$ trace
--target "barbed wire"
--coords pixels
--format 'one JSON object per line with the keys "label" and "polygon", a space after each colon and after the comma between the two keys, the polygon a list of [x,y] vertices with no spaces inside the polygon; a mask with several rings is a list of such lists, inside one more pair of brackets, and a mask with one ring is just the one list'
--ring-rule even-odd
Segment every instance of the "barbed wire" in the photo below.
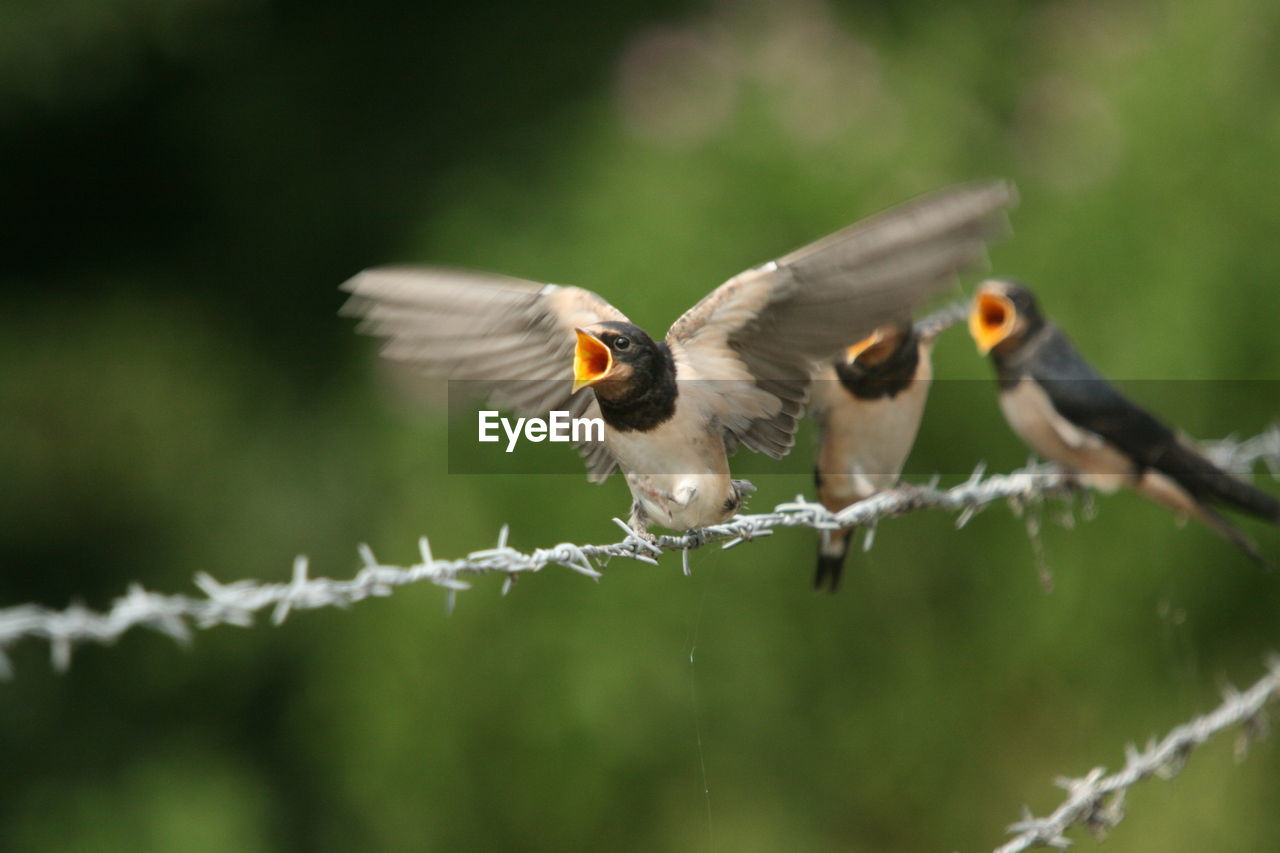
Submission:
{"label": "barbed wire", "polygon": [[[964,483],[941,490],[936,476],[926,485],[905,484],[834,512],[800,496],[765,513],[737,516],[728,522],[680,535],[640,537],[618,518],[613,520],[626,534],[621,541],[603,545],[561,544],[524,553],[508,545],[509,526],[501,527],[496,545],[450,561],[434,557],[427,537],[419,539],[420,562],[404,567],[381,563],[366,544],[358,548],[363,567],[347,580],[310,576],[307,557],[297,557],[288,583],[261,583],[250,579],[224,584],[201,572],[194,580],[202,596],[156,594],[135,583],[103,613],[75,604],[61,610],[30,604],[0,609],[0,678],[13,677],[8,650],[26,637],[47,640],[54,669],[66,671],[77,644],[110,644],[135,627],[157,629],[182,644],[190,643],[192,631],[222,625],[251,626],[257,613],[270,608],[272,623],[282,624],[293,610],[348,606],[369,597],[390,595],[395,588],[425,581],[447,589],[450,609],[456,592],[469,588],[466,575],[504,574],[503,595],[519,576],[557,564],[594,579],[602,577],[597,565],[618,556],[655,564],[662,552],[681,551],[685,574],[689,574],[689,552],[716,542],[725,550],[771,534],[778,527],[825,529],[867,527],[869,537],[879,520],[929,508],[955,512],[958,529],[991,504],[1004,500],[1019,515],[1051,498],[1073,498],[1079,487],[1056,466],[1032,463],[1009,474],[987,475],[981,464]],[[994,853],[1017,853],[1039,847],[1066,849],[1071,843],[1064,833],[1079,824],[1101,837],[1123,819],[1125,794],[1131,786],[1154,775],[1169,779],[1180,770],[1194,749],[1224,730],[1241,725],[1238,756],[1266,729],[1265,706],[1280,695],[1280,657],[1270,658],[1267,674],[1244,692],[1228,687],[1219,708],[1177,727],[1142,750],[1127,745],[1125,768],[1109,776],[1101,766],[1080,778],[1060,778],[1055,782],[1068,792],[1067,799],[1047,817],[1035,817],[1026,808],[1022,819],[1008,828],[1016,836]],[[1219,466],[1239,474],[1250,473],[1261,462],[1280,479],[1280,429],[1280,424],[1243,441],[1232,438],[1204,444],[1205,451]],[[1026,513],[1029,535],[1038,543],[1039,512]]]}
{"label": "barbed wire", "polygon": [[[201,596],[156,593],[134,584],[103,613],[76,603],[62,610],[29,604],[0,609],[0,679],[13,676],[8,651],[23,638],[47,640],[53,666],[61,672],[69,667],[75,646],[88,643],[111,644],[128,631],[145,626],[186,645],[195,630],[222,625],[250,627],[257,613],[270,608],[272,622],[278,626],[295,610],[350,606],[364,599],[390,595],[395,588],[425,581],[447,589],[451,608],[456,592],[469,588],[465,576],[505,574],[504,595],[518,576],[558,565],[594,579],[601,577],[596,564],[617,557],[655,564],[663,552],[681,551],[685,574],[689,574],[689,552],[717,542],[726,550],[788,526],[823,530],[865,526],[870,533],[880,520],[926,509],[955,512],[958,529],[991,504],[1004,500],[1019,514],[1051,497],[1071,497],[1081,490],[1056,466],[1032,463],[1009,474],[988,475],[980,464],[967,481],[947,489],[938,488],[938,477],[926,485],[905,484],[834,512],[801,496],[768,512],[736,516],[727,522],[683,534],[640,538],[621,519],[613,519],[626,535],[617,543],[598,545],[559,544],[526,552],[508,546],[508,525],[501,528],[496,545],[453,560],[434,557],[427,536],[419,540],[420,561],[404,567],[380,562],[367,544],[358,549],[363,566],[350,580],[311,576],[306,555],[295,558],[291,580],[283,584],[244,580],[225,584],[202,572],[194,579]],[[1280,478],[1280,428],[1279,424],[1245,441],[1228,439],[1206,445],[1207,452],[1223,467],[1239,473],[1251,471],[1260,461]],[[1028,529],[1034,539],[1039,528],[1038,513],[1028,514]]]}
{"label": "barbed wire", "polygon": [[1267,662],[1268,672],[1244,692],[1229,687],[1224,690],[1224,699],[1216,709],[1175,728],[1158,742],[1153,738],[1141,752],[1132,744],[1127,745],[1125,768],[1110,776],[1099,766],[1080,778],[1060,778],[1054,783],[1068,792],[1066,800],[1047,817],[1037,818],[1024,808],[1024,817],[1008,829],[1017,836],[996,849],[994,853],[1017,853],[1039,847],[1066,849],[1072,843],[1064,834],[1070,827],[1082,825],[1100,839],[1123,819],[1125,794],[1131,786],[1153,776],[1169,780],[1182,769],[1193,750],[1220,732],[1239,725],[1243,728],[1235,746],[1237,758],[1242,759],[1249,746],[1267,730],[1266,705],[1280,696],[1280,657],[1272,656]]}

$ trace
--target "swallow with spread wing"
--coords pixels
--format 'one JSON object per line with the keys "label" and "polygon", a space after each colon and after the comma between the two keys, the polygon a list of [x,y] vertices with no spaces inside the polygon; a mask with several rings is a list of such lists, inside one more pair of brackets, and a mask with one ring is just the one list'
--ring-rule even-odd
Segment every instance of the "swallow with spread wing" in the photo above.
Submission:
{"label": "swallow with spread wing", "polygon": [[731,479],[727,456],[740,445],[778,459],[789,451],[817,367],[853,341],[897,317],[950,281],[954,272],[982,258],[987,240],[1003,231],[1004,211],[1016,201],[1011,184],[992,181],[957,186],[919,199],[849,227],[779,259],[734,276],[688,310],[658,342],[598,295],[580,288],[537,284],[490,275],[435,269],[371,269],[343,285],[352,295],[345,310],[363,318],[362,329],[387,339],[383,354],[445,378],[478,380],[493,403],[533,417],[554,409],[605,421],[605,441],[580,445],[591,479],[598,482],[620,467],[633,497],[630,525],[640,533],[653,523],[681,532],[728,520],[740,506],[750,484]]}
{"label": "swallow with spread wing", "polygon": [[1229,507],[1280,525],[1280,500],[1220,469],[1184,438],[1121,394],[1086,362],[1062,331],[1043,316],[1032,292],[1018,281],[993,278],[978,288],[969,317],[970,331],[980,352],[991,356],[997,372],[1000,405],[1009,425],[1036,453],[1059,464],[1089,486],[1108,492],[1127,484],[1142,495],[1185,516],[1194,517],[1245,551],[1255,561],[1267,563],[1252,541],[1217,512],[1213,505]]}
{"label": "swallow with spread wing", "polygon": [[[851,346],[836,361],[826,366],[815,383],[810,411],[819,429],[815,481],[820,501],[833,513],[898,484],[901,471],[914,445],[925,406],[932,377],[932,351],[936,336],[959,319],[954,307],[915,324],[905,320],[879,327],[873,334]],[[849,528],[820,532],[815,588],[827,587],[833,594],[839,587],[852,532]]]}

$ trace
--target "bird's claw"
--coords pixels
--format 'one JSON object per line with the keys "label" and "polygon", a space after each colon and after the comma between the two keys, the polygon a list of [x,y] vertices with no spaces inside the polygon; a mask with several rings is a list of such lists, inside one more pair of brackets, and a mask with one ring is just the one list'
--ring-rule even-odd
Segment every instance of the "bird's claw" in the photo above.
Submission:
{"label": "bird's claw", "polygon": [[620,519],[615,517],[612,521],[627,535],[622,544],[630,547],[635,558],[653,562],[652,557],[660,556],[662,551],[657,544],[658,540],[656,536],[646,530],[636,528]]}

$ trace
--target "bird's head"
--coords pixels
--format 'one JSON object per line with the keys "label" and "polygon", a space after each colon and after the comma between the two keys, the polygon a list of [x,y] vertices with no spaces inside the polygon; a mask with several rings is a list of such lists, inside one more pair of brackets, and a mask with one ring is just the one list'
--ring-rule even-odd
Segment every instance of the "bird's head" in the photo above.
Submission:
{"label": "bird's head", "polygon": [[969,316],[969,330],[980,352],[984,355],[992,352],[1005,353],[1010,352],[1045,324],[1037,302],[1031,291],[1024,285],[1012,279],[990,279],[979,285]]}
{"label": "bird's head", "polygon": [[847,348],[844,353],[844,362],[847,366],[856,364],[868,368],[873,368],[889,360],[902,346],[908,342],[913,328],[908,320],[879,327],[871,334]]}
{"label": "bird's head", "polygon": [[636,383],[641,383],[656,373],[662,366],[662,354],[657,343],[645,332],[633,324],[618,322],[606,322],[575,330],[577,337],[573,366],[574,374],[573,392],[590,385],[610,396],[620,396],[628,390]]}

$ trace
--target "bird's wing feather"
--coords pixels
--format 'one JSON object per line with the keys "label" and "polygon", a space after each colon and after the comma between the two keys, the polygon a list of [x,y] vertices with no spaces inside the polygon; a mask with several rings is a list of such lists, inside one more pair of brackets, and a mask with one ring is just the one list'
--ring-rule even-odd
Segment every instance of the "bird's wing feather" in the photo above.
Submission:
{"label": "bird's wing feather", "polygon": [[1128,399],[1086,361],[1057,327],[1051,327],[1029,366],[1031,377],[1041,385],[1057,413],[1072,427],[1098,437],[1122,451],[1141,466],[1150,467],[1161,452],[1177,439],[1172,430],[1148,412]]}
{"label": "bird's wing feather", "polygon": [[[605,321],[627,321],[624,315],[599,296],[585,289],[540,284],[496,275],[435,268],[388,268],[368,269],[342,285],[351,295],[342,313],[361,317],[361,330],[385,339],[382,355],[433,375],[471,382],[495,404],[526,416],[540,416],[553,409],[570,411],[573,417],[600,417],[598,404],[588,391],[571,394],[575,328]],[[578,444],[593,481],[603,480],[615,469],[615,463],[602,441]]]}
{"label": "bird's wing feather", "polygon": [[983,259],[986,242],[1005,230],[1003,211],[1017,201],[1013,185],[1000,180],[962,185],[931,194],[855,224],[775,261],[734,276],[686,312],[671,328],[666,337],[683,375],[700,379],[689,395],[720,419],[730,434],[749,448],[777,458],[789,451],[814,371],[844,347],[868,335],[879,325],[900,319],[928,295],[944,287],[957,271]]}
{"label": "bird's wing feather", "polygon": [[1122,451],[1142,467],[1158,471],[1170,478],[1197,502],[1209,501],[1221,503],[1280,524],[1280,500],[1219,468],[1195,447],[1154,416],[1127,398],[1088,364],[1060,331],[1055,328],[1035,360],[1039,366],[1033,375],[1041,383],[1054,407],[1071,424],[1101,438]]}

